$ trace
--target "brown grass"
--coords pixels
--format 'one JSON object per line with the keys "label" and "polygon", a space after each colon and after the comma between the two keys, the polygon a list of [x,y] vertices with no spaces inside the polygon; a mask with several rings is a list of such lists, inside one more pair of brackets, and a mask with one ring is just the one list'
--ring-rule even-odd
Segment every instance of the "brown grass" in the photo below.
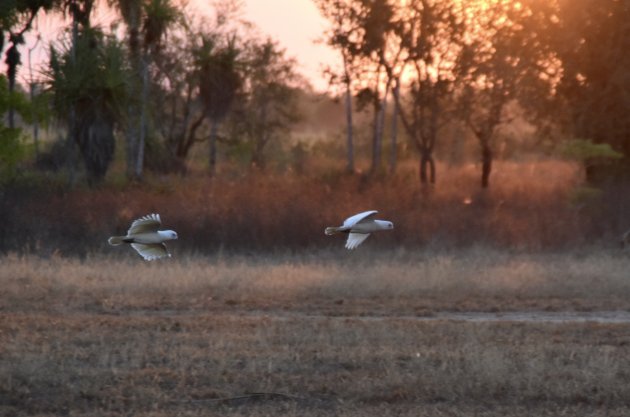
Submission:
{"label": "brown grass", "polygon": [[[527,309],[629,309],[630,283],[627,279],[630,258],[604,251],[541,253],[499,251],[481,247],[456,251],[372,251],[367,247],[362,252],[322,251],[299,255],[179,257],[160,263],[145,263],[135,257],[71,259],[56,256],[49,259],[13,255],[1,258],[0,336],[0,415],[146,416],[267,415],[308,416],[338,415],[427,416],[479,415],[483,416],[626,415],[630,412],[630,324],[475,323],[444,320],[411,320],[445,310],[505,311]],[[250,398],[237,398],[246,393],[268,393]]]}
{"label": "brown grass", "polygon": [[0,305],[3,311],[42,310],[80,311],[86,308],[104,312],[121,310],[158,308],[179,310],[240,308],[257,309],[287,307],[298,311],[321,310],[324,306],[349,315],[370,313],[379,308],[387,314],[404,315],[437,311],[591,310],[630,309],[630,283],[627,272],[630,268],[630,257],[622,251],[592,248],[581,252],[540,253],[503,251],[480,246],[465,250],[439,251],[373,250],[366,246],[354,252],[345,251],[339,243],[339,250],[280,254],[270,256],[217,255],[213,257],[179,257],[150,263],[144,262],[129,248],[121,248],[119,256],[91,257],[81,261],[62,257],[45,258],[11,255],[2,259],[2,279],[4,296]]}
{"label": "brown grass", "polygon": [[345,217],[366,209],[379,209],[382,217],[393,221],[397,227],[394,233],[383,234],[371,242],[372,246],[416,248],[429,246],[441,248],[464,247],[479,244],[516,248],[553,249],[576,247],[595,241],[617,242],[620,234],[628,228],[627,212],[630,208],[628,193],[617,188],[592,201],[573,202],[573,189],[580,183],[579,170],[572,164],[555,161],[509,163],[496,163],[490,190],[481,191],[478,184],[478,167],[471,165],[459,167],[441,166],[437,187],[421,190],[416,177],[415,165],[403,166],[396,177],[369,179],[364,176],[346,176],[337,172],[307,176],[276,176],[272,175],[222,176],[212,181],[203,176],[153,178],[148,183],[121,187],[111,185],[95,190],[77,190],[65,192],[37,189],[29,194],[24,192],[5,193],[0,205],[3,222],[0,226],[0,251],[34,252],[40,254],[86,255],[110,250],[105,241],[111,234],[125,232],[132,220],[151,212],[160,212],[166,226],[178,231],[181,239],[174,245],[182,251],[205,254],[219,250],[244,252],[251,251],[300,250],[333,246],[338,243],[322,234],[326,226],[339,224]]}

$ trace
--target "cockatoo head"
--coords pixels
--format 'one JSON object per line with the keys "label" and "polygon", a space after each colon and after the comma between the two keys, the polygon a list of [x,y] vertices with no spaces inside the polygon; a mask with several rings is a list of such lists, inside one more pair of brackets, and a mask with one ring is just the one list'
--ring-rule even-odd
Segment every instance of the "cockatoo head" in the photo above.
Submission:
{"label": "cockatoo head", "polygon": [[166,230],[164,231],[158,231],[159,235],[165,240],[174,240],[178,239],[178,236],[176,232],[172,230]]}

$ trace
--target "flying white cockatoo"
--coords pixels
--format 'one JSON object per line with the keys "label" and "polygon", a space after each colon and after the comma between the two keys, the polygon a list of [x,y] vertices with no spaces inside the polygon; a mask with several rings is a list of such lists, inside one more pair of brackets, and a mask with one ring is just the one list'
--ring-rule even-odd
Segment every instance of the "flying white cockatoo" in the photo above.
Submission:
{"label": "flying white cockatoo", "polygon": [[109,244],[115,246],[125,243],[129,243],[144,259],[148,261],[171,256],[166,247],[164,242],[168,240],[174,240],[178,238],[177,232],[170,230],[158,230],[161,225],[160,214],[150,214],[133,221],[128,231],[126,236],[113,236],[108,239]]}
{"label": "flying white cockatoo", "polygon": [[373,219],[379,211],[373,210],[360,213],[350,217],[345,220],[342,226],[336,227],[328,227],[324,230],[326,235],[332,235],[338,233],[349,233],[345,247],[350,250],[354,249],[357,247],[373,232],[385,230],[392,230],[394,227],[392,222],[388,221]]}

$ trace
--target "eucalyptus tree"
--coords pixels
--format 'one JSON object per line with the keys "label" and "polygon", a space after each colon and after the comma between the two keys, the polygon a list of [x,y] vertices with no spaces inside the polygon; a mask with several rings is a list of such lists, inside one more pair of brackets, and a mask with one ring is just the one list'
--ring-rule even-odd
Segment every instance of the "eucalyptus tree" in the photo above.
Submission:
{"label": "eucalyptus tree", "polygon": [[194,69],[196,64],[196,56],[199,46],[197,42],[204,37],[203,32],[186,23],[180,30],[171,34],[171,41],[167,43],[160,49],[159,59],[155,59],[156,73],[156,79],[150,95],[152,101],[161,104],[153,109],[156,128],[165,141],[166,148],[175,165],[181,170],[185,170],[185,162],[194,144],[202,141],[203,137],[199,132],[207,118],[199,94],[200,76]]}
{"label": "eucalyptus tree", "polygon": [[424,185],[434,184],[436,180],[436,168],[433,154],[440,129],[451,120],[453,115],[451,98],[455,79],[455,65],[458,55],[461,51],[461,43],[463,36],[463,28],[457,16],[457,3],[452,1],[411,0],[408,4],[400,29],[397,33],[400,43],[405,49],[405,58],[408,70],[405,74],[407,91],[404,98],[394,97],[400,105],[399,112],[401,121],[410,140],[420,155],[419,166],[420,183]]}
{"label": "eucalyptus tree", "polygon": [[481,184],[483,188],[488,188],[494,156],[494,139],[499,126],[509,120],[507,109],[508,104],[518,100],[521,95],[532,89],[551,90],[550,80],[545,75],[551,60],[547,50],[541,47],[540,35],[532,29],[530,20],[541,17],[522,3],[495,1],[488,2],[476,1],[468,4],[462,11],[466,33],[464,39],[462,52],[459,56],[457,64],[458,92],[461,117],[478,140],[480,146],[482,167]]}
{"label": "eucalyptus tree", "polygon": [[[393,79],[393,74],[386,72],[386,67],[397,68],[402,51],[401,45],[392,42],[392,33],[396,30],[401,14],[396,11],[404,11],[399,4],[391,0],[316,0],[322,14],[333,24],[327,36],[328,44],[341,51],[344,66],[341,78],[346,84],[346,107],[349,115],[351,111],[349,92],[352,83],[359,108],[370,106],[373,112],[372,137],[372,153],[371,172],[375,173],[380,170],[385,107]],[[349,127],[352,120],[348,116]],[[351,137],[349,133],[348,144]]]}
{"label": "eucalyptus tree", "polygon": [[265,147],[272,141],[277,140],[283,135],[288,134],[292,125],[300,120],[300,115],[297,100],[297,89],[301,80],[295,70],[296,60],[286,57],[286,52],[274,41],[268,39],[263,42],[250,42],[245,52],[245,68],[242,89],[230,119],[231,136],[237,140],[244,140],[251,151],[250,165],[261,170],[266,169]]}
{"label": "eucalyptus tree", "polygon": [[[360,12],[357,17],[357,22],[362,31],[362,36],[359,41],[357,53],[361,63],[361,80],[363,87],[359,93],[366,103],[371,105],[373,109],[372,158],[370,172],[374,174],[380,171],[381,165],[382,143],[386,106],[392,82],[403,70],[397,71],[401,62],[401,55],[405,50],[400,42],[396,42],[397,38],[393,35],[399,28],[401,18],[405,11],[392,0],[359,0]],[[399,9],[403,13],[396,13]]]}
{"label": "eucalyptus tree", "polygon": [[353,86],[356,82],[358,67],[358,61],[357,40],[360,30],[354,23],[353,18],[354,13],[351,0],[314,0],[321,13],[329,22],[332,26],[325,32],[326,44],[340,51],[342,65],[340,73],[329,67],[326,71],[330,78],[330,84],[340,83],[345,89],[344,94],[346,121],[346,171],[350,173],[354,172],[355,167],[353,123]]}
{"label": "eucalyptus tree", "polygon": [[240,17],[241,10],[237,1],[225,0],[214,3],[213,18],[202,18],[184,10],[177,30],[169,31],[169,41],[164,43],[156,52],[153,62],[155,68],[149,101],[161,104],[153,108],[155,128],[164,139],[171,165],[185,172],[186,162],[195,144],[209,141],[208,159],[215,161],[210,164],[213,175],[216,162],[217,143],[223,120],[232,111],[231,106],[238,93],[244,68],[244,59],[241,55],[248,35],[247,31],[250,25]]}

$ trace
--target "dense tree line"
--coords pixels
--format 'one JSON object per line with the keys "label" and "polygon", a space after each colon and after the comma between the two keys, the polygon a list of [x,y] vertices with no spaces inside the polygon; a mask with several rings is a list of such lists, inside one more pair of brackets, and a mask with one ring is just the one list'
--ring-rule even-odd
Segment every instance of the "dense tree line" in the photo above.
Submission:
{"label": "dense tree line", "polygon": [[[556,137],[581,139],[608,145],[627,156],[621,166],[628,172],[630,152],[630,126],[627,111],[630,106],[630,92],[628,41],[630,37],[630,0],[528,0],[512,1],[406,0],[314,0],[331,25],[326,37],[327,43],[339,51],[344,65],[339,70],[330,70],[331,80],[345,87],[346,97],[355,96],[358,103],[366,100],[371,103],[374,127],[372,173],[380,170],[380,154],[384,136],[383,113],[393,86],[402,88],[393,98],[396,113],[418,154],[420,179],[423,184],[436,182],[436,176],[433,152],[441,129],[448,124],[461,123],[477,138],[482,166],[481,183],[483,187],[489,186],[497,129],[512,118],[508,108],[518,105],[530,121],[540,128],[540,135],[553,131]],[[348,100],[348,167],[353,167],[351,106]],[[590,181],[598,175],[597,164],[588,164],[587,175]],[[395,143],[397,135],[391,134],[391,140]]]}
{"label": "dense tree line", "polygon": [[[630,0],[468,0],[314,0],[329,24],[325,42],[340,52],[340,67],[326,69],[332,84],[341,88],[346,115],[346,169],[355,172],[355,118],[357,108],[370,113],[371,175],[384,174],[383,150],[389,137],[389,173],[396,170],[398,131],[417,153],[420,183],[433,185],[437,180],[435,150],[445,129],[456,124],[471,134],[478,143],[482,187],[489,186],[498,130],[513,118],[515,108],[540,130],[538,135],[581,140],[597,145],[606,145],[625,156],[613,169],[602,170],[587,154],[583,159],[588,180],[594,181],[629,172],[630,161],[630,87],[628,43],[630,38]],[[296,101],[301,82],[294,63],[277,42],[258,35],[238,14],[238,2],[226,0],[215,4],[215,20],[203,22],[171,0],[111,0],[108,5],[116,11],[125,34],[93,25],[92,19],[97,0],[10,0],[0,6],[0,45],[8,73],[0,81],[0,111],[4,115],[0,131],[3,167],[14,166],[21,132],[15,125],[15,114],[28,123],[45,121],[42,103],[47,103],[49,119],[65,129],[66,137],[60,148],[72,182],[81,159],[91,185],[100,183],[112,164],[117,136],[123,138],[127,178],[141,181],[145,169],[184,171],[196,143],[206,142],[209,174],[216,175],[218,143],[247,150],[252,168],[265,169],[268,144],[284,136],[299,119]],[[25,36],[38,13],[55,13],[66,18],[69,27],[60,28],[65,40],[51,44],[45,87],[38,96],[28,99],[15,90]]]}
{"label": "dense tree line", "polygon": [[[227,0],[216,4],[214,21],[202,21],[170,0],[114,0],[108,4],[118,12],[120,25],[125,29],[123,39],[116,32],[116,26],[109,30],[91,24],[96,0],[38,0],[12,3],[0,9],[1,39],[7,34],[10,46],[5,52],[8,76],[8,92],[15,90],[15,77],[19,63],[19,47],[35,16],[42,11],[66,16],[69,27],[59,28],[64,40],[50,45],[50,63],[45,71],[45,96],[48,101],[50,118],[68,133],[61,152],[71,175],[71,181],[75,181],[77,162],[81,158],[90,184],[100,184],[111,165],[115,151],[116,135],[124,138],[127,177],[141,181],[145,167],[162,170],[184,170],[194,144],[207,141],[209,173],[215,173],[218,141],[244,142],[251,145],[251,164],[264,169],[266,145],[298,119],[299,113],[293,102],[300,80],[295,70],[295,64],[277,42],[263,38],[251,30],[248,23],[239,20],[237,3]],[[19,108],[6,99],[9,127],[13,128],[13,113]]]}

